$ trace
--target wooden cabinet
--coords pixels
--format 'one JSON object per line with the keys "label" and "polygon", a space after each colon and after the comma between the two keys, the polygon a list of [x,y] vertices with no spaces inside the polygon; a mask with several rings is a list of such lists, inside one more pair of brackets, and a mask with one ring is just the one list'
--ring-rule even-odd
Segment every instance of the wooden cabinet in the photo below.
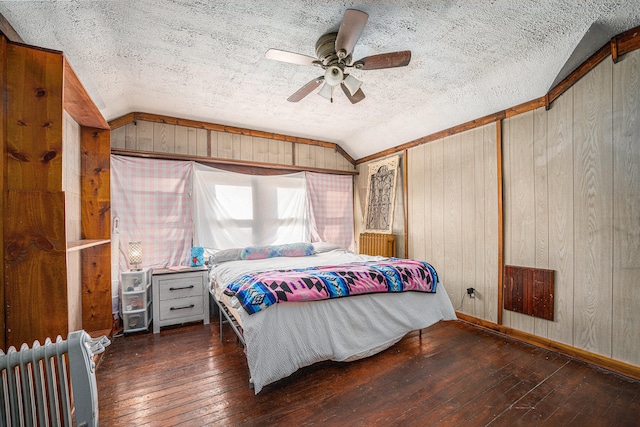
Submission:
{"label": "wooden cabinet", "polygon": [[153,332],[157,334],[162,326],[174,325],[189,322],[203,320],[205,324],[209,324],[209,310],[207,285],[208,281],[208,270],[203,267],[175,271],[166,269],[154,270],[152,283],[153,293]]}
{"label": "wooden cabinet", "polygon": [[111,331],[110,208],[109,169],[110,161],[110,131],[108,125],[84,89],[63,53],[12,42],[0,34],[0,80],[3,101],[0,107],[0,145],[2,149],[0,164],[4,178],[0,184],[3,196],[0,202],[2,214],[0,257],[3,261],[0,277],[0,297],[3,303],[3,311],[0,344],[5,348],[61,335],[65,338],[70,330]]}

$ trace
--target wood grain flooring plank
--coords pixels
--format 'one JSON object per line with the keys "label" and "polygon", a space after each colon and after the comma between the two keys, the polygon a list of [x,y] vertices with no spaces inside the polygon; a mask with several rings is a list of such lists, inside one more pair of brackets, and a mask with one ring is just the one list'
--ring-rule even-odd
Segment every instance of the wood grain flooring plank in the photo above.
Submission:
{"label": "wood grain flooring plank", "polygon": [[[592,420],[595,412],[605,413],[611,425],[628,425],[636,416],[640,383],[572,360],[564,356],[458,321],[440,322],[424,330],[422,335],[413,331],[392,347],[374,356],[349,363],[323,362],[301,369],[289,377],[267,386],[257,395],[248,386],[248,370],[243,350],[225,325],[223,342],[219,342],[218,317],[213,315],[210,325],[195,324],[165,329],[158,334],[140,334],[115,338],[100,362],[97,373],[100,426],[189,426],[222,425],[226,426],[299,425],[345,426],[356,425],[486,425],[523,424],[529,420],[546,422],[550,425],[570,425],[573,419]],[[580,403],[596,397],[604,402],[591,411]]]}

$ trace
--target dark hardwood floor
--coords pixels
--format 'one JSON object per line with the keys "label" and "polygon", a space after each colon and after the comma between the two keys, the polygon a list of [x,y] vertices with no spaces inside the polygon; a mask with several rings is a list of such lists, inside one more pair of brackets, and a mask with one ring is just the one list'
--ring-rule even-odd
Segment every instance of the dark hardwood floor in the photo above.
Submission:
{"label": "dark hardwood floor", "polygon": [[236,426],[303,425],[376,426],[380,425],[423,426],[529,426],[640,426],[640,382],[458,321],[442,322],[424,330],[421,337],[418,332],[411,333],[394,346],[375,356],[351,363],[324,362],[300,370],[290,377],[266,387],[256,396],[248,385],[248,369],[242,347],[225,325],[224,342],[219,341],[217,317],[213,316],[211,325],[198,324],[163,330],[158,334],[147,333],[115,338],[100,362],[97,372],[100,426]]}

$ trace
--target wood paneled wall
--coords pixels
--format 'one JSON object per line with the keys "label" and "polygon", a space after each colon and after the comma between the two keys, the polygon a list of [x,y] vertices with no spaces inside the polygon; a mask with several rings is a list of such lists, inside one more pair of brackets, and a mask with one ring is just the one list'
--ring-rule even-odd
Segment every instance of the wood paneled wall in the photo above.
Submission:
{"label": "wood paneled wall", "polygon": [[640,49],[628,54],[613,66],[613,141],[613,226],[612,331],[613,338],[611,356],[616,359],[628,361],[636,365],[640,365],[640,135]]}
{"label": "wood paneled wall", "polygon": [[617,64],[604,60],[554,102],[549,111],[538,109],[503,121],[504,159],[505,263],[531,267],[548,268],[556,271],[555,321],[551,322],[511,312],[504,312],[504,325],[545,338],[636,365],[640,365],[640,297],[638,290],[640,267],[640,51],[634,51]]}
{"label": "wood paneled wall", "polygon": [[242,134],[225,132],[179,125],[141,120],[136,120],[113,130],[111,134],[111,148],[118,149],[173,154],[234,160],[280,165],[286,165],[343,171],[355,171],[355,166],[336,149],[319,145],[307,144]]}
{"label": "wood paneled wall", "polygon": [[63,56],[54,52],[30,48],[19,44],[7,43],[3,66],[7,72],[3,87],[4,111],[5,162],[3,171],[5,182],[4,204],[2,214],[4,255],[2,280],[5,293],[3,308],[5,323],[5,349],[10,345],[18,347],[24,342],[32,343],[36,338],[42,342],[46,337],[67,336],[69,321],[66,256],[65,215],[65,194],[62,190],[63,151],[63,89],[64,61]]}
{"label": "wood paneled wall", "polygon": [[[427,261],[435,267],[455,309],[497,323],[498,241],[496,124],[492,123],[478,128],[415,147],[408,150],[408,207],[409,257]],[[468,287],[476,288],[475,299],[469,298],[465,292]]]}
{"label": "wood paneled wall", "polygon": [[[541,108],[509,114],[481,127],[407,147],[408,191],[408,253],[402,256],[429,261],[436,268],[456,310],[465,315],[536,337],[587,354],[599,355],[634,366],[640,366],[640,294],[638,286],[640,274],[640,50],[628,53],[616,63],[605,59],[556,98],[547,111],[540,102]],[[500,249],[506,264],[555,270],[555,293],[554,322],[503,310],[499,301]],[[366,193],[367,159],[357,162],[358,175],[355,182],[356,233],[361,232]],[[467,287],[476,288],[475,300],[465,296]],[[396,210],[394,223],[402,223],[402,210]],[[499,133],[503,142],[499,153],[496,140]],[[498,173],[502,174],[502,187],[498,187]]]}
{"label": "wood paneled wall", "polygon": [[[405,258],[405,229],[404,206],[404,185],[403,178],[404,170],[403,161],[404,155],[400,154],[396,187],[396,192],[394,208],[394,220],[392,228],[392,233],[396,238],[396,257]],[[357,164],[357,174],[354,178],[354,234],[357,246],[359,244],[359,235],[364,232],[364,221],[368,179],[368,167],[370,162]],[[360,252],[358,247],[356,251]],[[380,161],[379,157],[376,161]]]}

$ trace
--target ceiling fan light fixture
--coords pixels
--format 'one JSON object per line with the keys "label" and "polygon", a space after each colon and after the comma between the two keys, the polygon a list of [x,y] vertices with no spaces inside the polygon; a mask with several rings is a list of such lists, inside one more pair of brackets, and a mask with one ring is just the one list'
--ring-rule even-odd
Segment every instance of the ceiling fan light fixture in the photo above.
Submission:
{"label": "ceiling fan light fixture", "polygon": [[349,93],[353,96],[358,90],[361,86],[363,82],[359,80],[350,74],[345,76],[344,83],[345,87],[349,90]]}
{"label": "ceiling fan light fixture", "polygon": [[327,68],[325,74],[325,81],[328,85],[333,86],[337,86],[343,81],[344,77],[343,70],[339,67],[334,65]]}
{"label": "ceiling fan light fixture", "polygon": [[317,40],[315,47],[316,57],[270,48],[264,56],[268,59],[294,64],[318,66],[324,70],[324,74],[304,85],[288,98],[288,102],[298,102],[315,90],[324,82],[324,86],[316,93],[333,102],[333,89],[339,86],[352,104],[362,101],[365,97],[361,88],[362,82],[356,78],[348,74],[351,69],[370,70],[394,68],[407,66],[411,59],[411,51],[407,50],[370,55],[354,62],[353,57],[354,48],[360,37],[368,19],[368,13],[355,9],[346,9],[338,31],[326,33]]}
{"label": "ceiling fan light fixture", "polygon": [[325,83],[318,92],[318,96],[319,95],[333,102],[333,92],[334,86],[332,86],[327,83]]}

